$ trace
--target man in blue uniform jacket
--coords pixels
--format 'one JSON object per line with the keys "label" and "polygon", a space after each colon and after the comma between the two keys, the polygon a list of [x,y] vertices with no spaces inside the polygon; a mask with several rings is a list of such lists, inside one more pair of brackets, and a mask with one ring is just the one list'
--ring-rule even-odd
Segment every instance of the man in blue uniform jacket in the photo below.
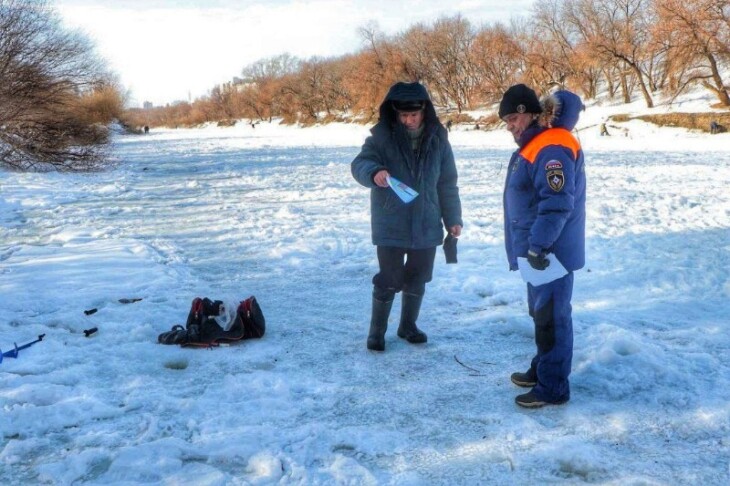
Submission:
{"label": "man in blue uniform jacket", "polygon": [[519,148],[511,157],[504,192],[505,245],[511,271],[518,269],[518,257],[524,257],[533,269],[543,272],[550,264],[547,256],[552,253],[568,272],[565,276],[541,285],[527,284],[529,314],[533,318],[537,351],[527,372],[512,373],[510,381],[519,386],[531,388],[529,392],[515,397],[518,405],[531,408],[568,402],[570,396],[569,379],[573,350],[572,307],[573,271],[583,268],[585,261],[585,212],[586,182],[583,152],[579,142],[570,132],[576,125],[583,104],[578,96],[568,91],[559,91],[540,102],[533,90],[521,83],[509,88],[504,94],[499,107],[499,116],[506,124]]}

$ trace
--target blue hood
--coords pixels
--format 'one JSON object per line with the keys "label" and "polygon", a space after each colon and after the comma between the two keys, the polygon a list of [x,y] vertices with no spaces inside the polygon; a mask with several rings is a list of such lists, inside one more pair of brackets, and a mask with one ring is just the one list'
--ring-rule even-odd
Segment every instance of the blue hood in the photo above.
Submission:
{"label": "blue hood", "polygon": [[550,126],[557,128],[564,128],[570,131],[574,129],[584,108],[582,101],[578,95],[566,90],[559,90],[540,101],[544,111],[543,114]]}

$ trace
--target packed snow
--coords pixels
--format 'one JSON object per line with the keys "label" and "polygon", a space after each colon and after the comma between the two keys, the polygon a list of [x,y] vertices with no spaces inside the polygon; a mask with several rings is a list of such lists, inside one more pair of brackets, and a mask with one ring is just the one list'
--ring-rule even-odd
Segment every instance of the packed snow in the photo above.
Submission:
{"label": "packed snow", "polygon": [[[507,131],[484,132],[462,124],[450,133],[457,161],[465,224],[456,265],[447,265],[440,249],[418,325],[430,336],[427,345],[411,345],[395,336],[400,299],[393,308],[384,354],[366,350],[372,276],[378,269],[370,235],[368,192],[351,178],[349,165],[368,133],[366,125],[344,124],[299,128],[267,123],[187,130],[152,130],[148,136],[116,136],[114,150],[117,166],[106,172],[79,175],[2,173],[0,184],[0,349],[5,352],[45,334],[44,340],[0,362],[0,484],[488,484],[593,483],[622,485],[729,484],[730,475],[730,134],[711,135],[632,121],[613,128],[611,137],[599,137],[598,126],[615,107],[592,105],[585,111],[577,132],[585,149],[588,180],[587,267],[576,273],[573,304],[575,337],[571,402],[529,411],[515,406],[514,397],[523,391],[509,382],[510,372],[526,370],[535,349],[524,284],[517,272],[508,272],[502,233],[502,186],[513,143]],[[157,345],[157,335],[185,322],[193,297],[221,298],[231,308],[252,294],[258,299],[268,322],[265,337],[209,350]]]}

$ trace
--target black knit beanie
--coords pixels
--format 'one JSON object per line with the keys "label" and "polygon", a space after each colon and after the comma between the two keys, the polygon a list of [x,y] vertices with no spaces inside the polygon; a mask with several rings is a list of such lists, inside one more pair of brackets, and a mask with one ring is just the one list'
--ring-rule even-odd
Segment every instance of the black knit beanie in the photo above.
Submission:
{"label": "black knit beanie", "polygon": [[504,94],[499,106],[499,118],[501,119],[510,114],[517,113],[532,113],[538,114],[543,112],[535,92],[524,84],[517,84],[509,88]]}

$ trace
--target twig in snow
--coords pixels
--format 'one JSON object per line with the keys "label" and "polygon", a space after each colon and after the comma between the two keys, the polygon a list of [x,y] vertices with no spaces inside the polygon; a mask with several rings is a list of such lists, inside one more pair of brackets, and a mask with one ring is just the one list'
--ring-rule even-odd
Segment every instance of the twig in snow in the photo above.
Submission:
{"label": "twig in snow", "polygon": [[[470,376],[487,376],[481,372],[481,370],[476,369],[466,365],[461,361],[459,359],[455,354],[454,358],[456,362],[465,368],[476,373],[477,374],[470,374]],[[492,365],[495,363],[486,363]]]}

